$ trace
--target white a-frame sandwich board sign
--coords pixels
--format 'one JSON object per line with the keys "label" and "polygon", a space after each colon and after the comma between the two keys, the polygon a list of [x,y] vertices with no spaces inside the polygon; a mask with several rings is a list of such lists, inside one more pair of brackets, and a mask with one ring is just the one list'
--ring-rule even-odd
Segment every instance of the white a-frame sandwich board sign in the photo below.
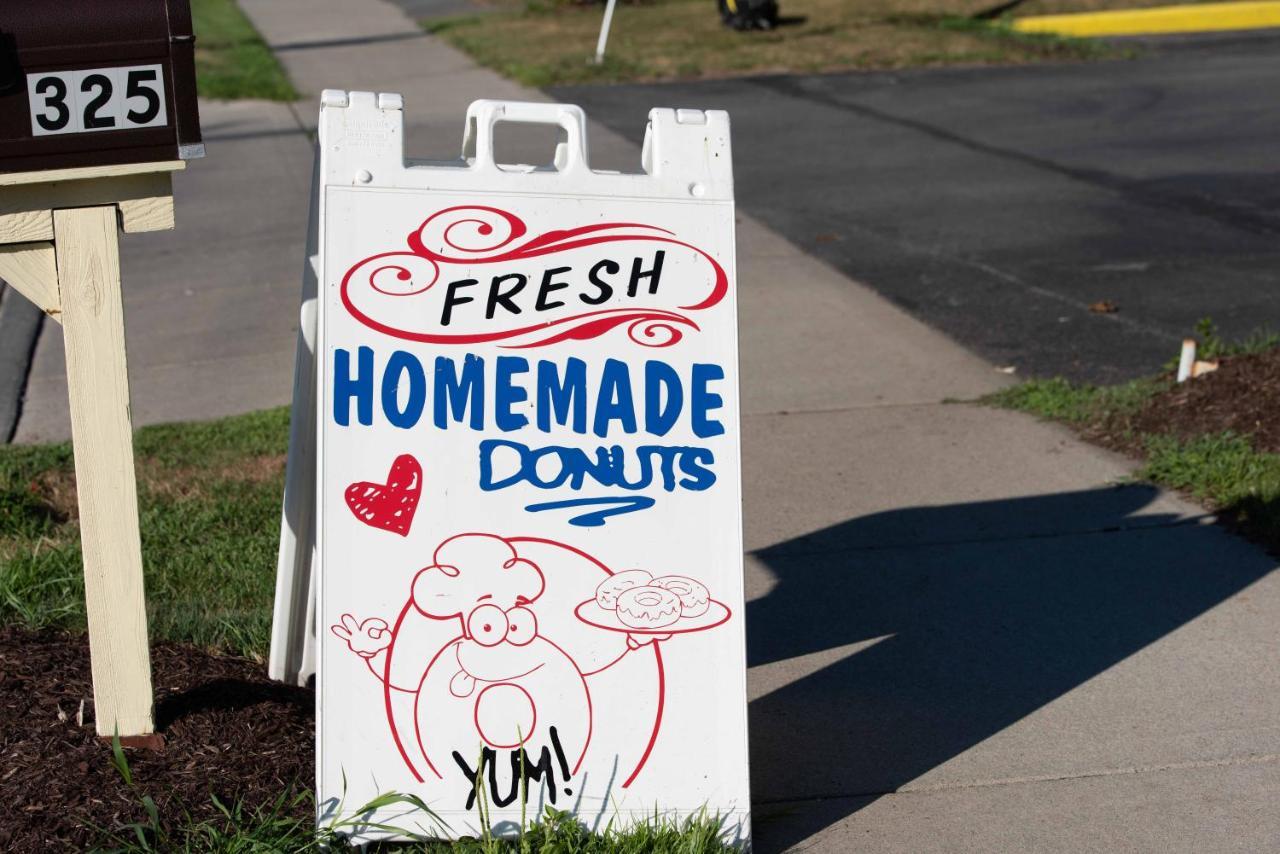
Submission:
{"label": "white a-frame sandwich board sign", "polygon": [[[349,817],[377,795],[394,791],[419,797],[431,813],[402,802],[359,815],[361,839],[402,831],[447,837],[510,830],[548,806],[572,811],[591,827],[707,812],[724,816],[730,834],[746,840],[749,814],[746,723],[733,202],[728,117],[721,112],[658,109],[650,114],[641,172],[621,175],[590,170],[583,112],[573,106],[482,101],[468,109],[463,158],[452,162],[405,162],[402,149],[403,112],[400,96],[326,91],[319,121],[316,520],[319,803],[322,821]],[[493,127],[503,122],[548,123],[564,132],[553,164],[539,169],[496,164]],[[292,576],[281,588],[306,589]]]}

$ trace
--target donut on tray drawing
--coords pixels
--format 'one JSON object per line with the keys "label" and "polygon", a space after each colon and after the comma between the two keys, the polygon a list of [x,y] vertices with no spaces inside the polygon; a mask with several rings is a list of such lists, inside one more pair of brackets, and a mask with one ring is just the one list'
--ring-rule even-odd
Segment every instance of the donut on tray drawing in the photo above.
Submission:
{"label": "donut on tray drawing", "polygon": [[635,569],[619,572],[602,581],[596,588],[596,604],[603,609],[615,611],[619,622],[630,628],[651,630],[669,627],[685,619],[695,619],[707,613],[711,602],[708,588],[700,582],[687,576],[668,575],[655,578],[646,570]]}
{"label": "donut on tray drawing", "polygon": [[596,589],[596,600],[600,607],[609,610],[614,610],[618,607],[617,603],[619,595],[630,589],[636,587],[648,585],[652,582],[652,575],[644,570],[634,569],[619,572],[612,575],[599,584]]}
{"label": "donut on tray drawing", "polygon": [[673,624],[681,618],[681,610],[679,598],[675,593],[660,587],[649,585],[631,587],[617,597],[617,618],[624,624],[633,628],[646,629],[662,628]]}
{"label": "donut on tray drawing", "polygon": [[651,582],[652,586],[664,589],[671,592],[678,598],[680,607],[680,617],[697,617],[707,612],[710,602],[709,590],[702,584],[692,578],[676,575],[669,575],[655,579]]}

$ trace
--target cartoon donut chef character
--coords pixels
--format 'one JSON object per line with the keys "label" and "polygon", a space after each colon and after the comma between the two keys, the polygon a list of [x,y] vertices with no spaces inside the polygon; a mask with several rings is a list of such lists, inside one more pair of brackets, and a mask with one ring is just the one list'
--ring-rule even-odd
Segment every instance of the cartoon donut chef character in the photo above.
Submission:
{"label": "cartoon donut chef character", "polygon": [[[590,677],[615,666],[630,654],[671,637],[687,616],[704,622],[711,602],[707,589],[697,581],[677,575],[657,579],[641,569],[612,573],[590,558],[604,575],[594,592],[566,622],[575,602],[554,602],[543,596],[549,584],[542,568],[516,550],[529,542],[479,532],[449,537],[436,548],[432,563],[415,574],[410,601],[393,630],[381,617],[358,620],[347,613],[330,631],[362,658],[387,689],[414,694],[413,734],[396,732],[396,722],[388,718],[407,763],[405,741],[414,741],[437,778],[456,766],[474,766],[479,750],[524,750],[535,763],[546,749],[568,766],[565,776],[576,774],[590,745],[594,723]],[[391,666],[391,656],[415,655],[417,651],[396,652],[397,633],[411,611],[432,621],[453,622],[458,633],[416,667]],[[566,639],[574,655],[539,626],[539,613],[566,635],[575,627],[591,637],[603,654],[595,655]],[[393,684],[408,672],[421,677],[417,684]],[[648,742],[657,739],[658,719]]]}

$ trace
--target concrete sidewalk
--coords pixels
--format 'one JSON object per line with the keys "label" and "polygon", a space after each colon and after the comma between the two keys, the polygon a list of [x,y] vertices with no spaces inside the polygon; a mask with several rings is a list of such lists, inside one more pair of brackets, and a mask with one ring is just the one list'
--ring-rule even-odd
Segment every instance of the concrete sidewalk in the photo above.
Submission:
{"label": "concrete sidewalk", "polygon": [[[1280,681],[1280,573],[1263,553],[1204,522],[1200,509],[1144,486],[1117,486],[1129,464],[1025,416],[943,401],[972,398],[1008,382],[991,367],[742,214],[739,244],[752,773],[758,851],[1224,851],[1280,848]],[[192,417],[286,401],[309,150],[288,108],[240,105],[209,108],[210,159],[179,179],[179,232],[129,246],[125,272],[137,290],[150,280],[155,307],[131,302],[130,340],[137,416]],[[441,41],[421,34],[397,8],[379,0],[241,0],[310,101],[296,111],[305,124],[323,87],[403,92],[412,157],[457,153],[465,104],[477,97],[545,99],[480,68]],[[590,129],[593,166],[637,168],[639,151],[595,124]],[[55,424],[54,359],[48,330],[41,345],[43,425]],[[206,384],[219,382],[227,399],[213,400]],[[547,140],[511,142],[532,151]]]}

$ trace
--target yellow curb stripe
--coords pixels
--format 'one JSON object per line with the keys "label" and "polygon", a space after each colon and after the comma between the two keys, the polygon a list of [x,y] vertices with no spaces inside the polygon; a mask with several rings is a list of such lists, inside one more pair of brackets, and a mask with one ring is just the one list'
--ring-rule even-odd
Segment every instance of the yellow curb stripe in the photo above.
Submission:
{"label": "yellow curb stripe", "polygon": [[1264,0],[1260,2],[1234,2],[1195,4],[1100,12],[1024,17],[1012,22],[1013,29],[1023,32],[1048,33],[1071,36],[1111,36],[1254,29],[1280,27],[1280,0]]}

